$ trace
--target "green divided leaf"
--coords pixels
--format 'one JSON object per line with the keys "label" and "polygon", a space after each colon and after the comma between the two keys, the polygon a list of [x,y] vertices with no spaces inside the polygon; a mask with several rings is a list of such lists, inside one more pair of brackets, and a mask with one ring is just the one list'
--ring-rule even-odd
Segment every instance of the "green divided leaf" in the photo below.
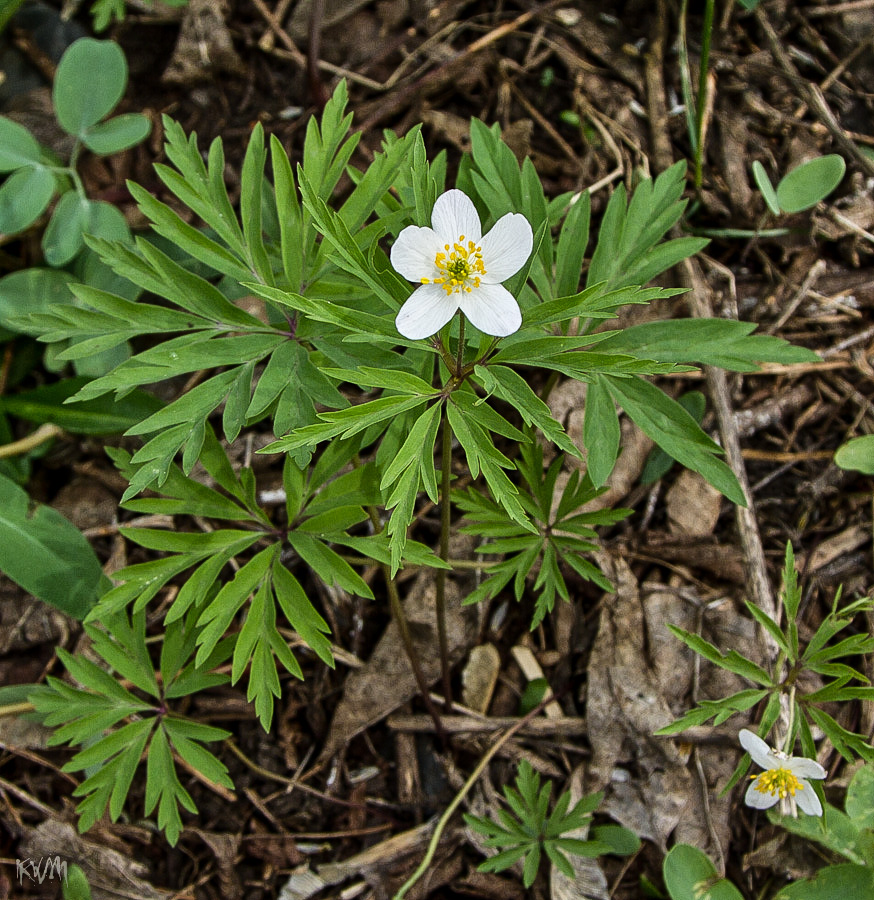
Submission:
{"label": "green divided leaf", "polygon": [[[560,795],[549,815],[552,782],[541,785],[539,773],[535,773],[526,759],[520,763],[514,787],[506,786],[502,789],[509,809],[497,809],[497,820],[465,814],[464,819],[469,828],[486,838],[485,847],[502,851],[480,864],[479,871],[494,872],[505,870],[524,858],[523,883],[527,889],[534,883],[544,851],[555,866],[570,877],[574,872],[564,853],[584,857],[595,857],[607,853],[630,854],[640,846],[635,836],[624,829],[596,830],[595,840],[584,840],[566,835],[587,827],[591,820],[591,815],[603,799],[603,793],[585,795],[570,809],[570,793]],[[605,842],[598,831],[611,840]]]}
{"label": "green divided leaf", "polygon": [[696,653],[718,666],[750,680],[767,688],[772,688],[772,679],[768,672],[760,666],[740,655],[737,651],[731,650],[725,655],[712,644],[701,637],[671,624],[667,624],[667,628],[680,640]]}
{"label": "green divided leaf", "polygon": [[[594,525],[617,523],[628,514],[628,510],[612,510],[583,513],[579,509],[602,492],[593,487],[590,480],[573,473],[558,497],[556,483],[564,458],[559,455],[544,472],[542,447],[535,441],[521,444],[520,460],[515,464],[528,488],[520,491],[520,502],[537,527],[536,533],[510,519],[502,506],[472,488],[452,497],[469,522],[461,530],[487,539],[476,552],[486,554],[504,554],[504,559],[489,566],[485,580],[465,600],[466,605],[494,597],[512,581],[515,598],[520,601],[527,586],[538,596],[532,618],[532,629],[552,610],[557,595],[567,602],[570,595],[559,563],[568,566],[582,578],[593,581],[605,590],[612,590],[611,585],[598,568],[585,557],[596,549]],[[532,586],[529,582],[529,575],[535,575]]]}
{"label": "green divided leaf", "polygon": [[598,347],[603,352],[630,353],[637,357],[672,363],[699,363],[721,367],[731,371],[748,372],[756,371],[760,362],[784,363],[815,362],[820,358],[811,351],[769,335],[752,335],[755,324],[736,320],[691,318],[656,321],[630,327],[607,338]]}
{"label": "green divided leaf", "polygon": [[603,282],[612,290],[629,285],[642,285],[677,263],[701,250],[708,242],[704,239],[685,237],[660,243],[671,228],[681,217],[687,202],[681,199],[685,181],[685,162],[680,161],[659,175],[655,181],[645,179],[639,183],[628,203],[624,185],[619,186],[612,195],[601,223],[597,245],[587,274],[587,287]]}

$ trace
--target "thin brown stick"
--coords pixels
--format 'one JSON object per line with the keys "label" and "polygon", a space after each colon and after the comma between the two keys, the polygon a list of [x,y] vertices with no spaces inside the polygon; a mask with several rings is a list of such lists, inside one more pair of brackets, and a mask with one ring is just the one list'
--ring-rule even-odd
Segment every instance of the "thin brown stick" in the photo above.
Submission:
{"label": "thin brown stick", "polygon": [[[772,589],[768,577],[763,547],[753,506],[737,428],[731,402],[727,376],[724,370],[712,367],[705,367],[705,373],[716,413],[727,462],[737,478],[748,506],[735,506],[735,514],[748,574],[751,599],[760,609],[773,618],[776,614],[776,606]],[[690,295],[693,314],[698,317],[713,317],[713,312],[706,283],[695,260],[686,259],[684,265],[691,288]]]}
{"label": "thin brown stick", "polygon": [[366,132],[410,102],[411,97],[430,94],[445,84],[457,72],[468,66],[473,55],[504,37],[520,29],[543,13],[563,4],[566,0],[547,0],[549,1],[523,13],[511,21],[493,29],[443,64],[427,73],[404,90],[395,90],[381,102],[367,120],[359,128]]}
{"label": "thin brown stick", "polygon": [[[441,478],[440,499],[441,525],[439,555],[444,562],[449,559],[449,543],[451,519],[450,493],[451,489],[451,452],[452,430],[445,408],[442,412],[441,465]],[[445,590],[447,570],[438,568],[435,578],[435,609],[441,670],[442,686],[446,711],[451,710],[452,698],[446,618]]]}
{"label": "thin brown stick", "polygon": [[[477,718],[461,715],[448,715],[441,718],[442,725],[449,734],[488,734],[511,726],[519,722],[517,717],[497,717]],[[581,736],[586,734],[586,722],[584,718],[563,716],[559,718],[534,718],[520,730],[520,734],[535,736]],[[387,723],[392,730],[406,733],[429,732],[433,730],[433,724],[430,718],[425,715],[395,714],[389,717]]]}
{"label": "thin brown stick", "polygon": [[793,63],[781,44],[780,39],[762,7],[758,7],[755,13],[756,19],[764,33],[771,53],[778,66],[796,89],[819,120],[828,130],[844,154],[853,159],[862,170],[869,175],[874,175],[874,163],[864,155],[848,136],[837,120],[826,100],[819,86],[800,77]]}

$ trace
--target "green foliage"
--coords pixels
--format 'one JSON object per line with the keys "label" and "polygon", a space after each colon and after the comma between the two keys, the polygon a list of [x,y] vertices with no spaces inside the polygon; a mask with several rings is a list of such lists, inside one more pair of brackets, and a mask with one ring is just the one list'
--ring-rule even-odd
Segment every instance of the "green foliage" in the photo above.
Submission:
{"label": "green foliage", "polygon": [[[125,18],[126,0],[93,0],[91,7],[91,13],[95,32],[99,33],[103,31],[114,21],[123,22]],[[172,8],[178,8],[187,5],[188,0],[161,0],[161,5]],[[154,7],[154,0],[142,0],[146,7],[150,8]]]}
{"label": "green foliage", "polygon": [[600,227],[597,244],[587,276],[587,287],[604,282],[610,290],[632,285],[643,285],[682,260],[700,251],[709,242],[703,238],[685,237],[664,241],[664,237],[680,219],[686,207],[686,201],[681,199],[685,174],[685,163],[679,161],[655,179],[643,179],[637,186],[629,200],[623,184],[619,186],[610,199]]}
{"label": "green foliage", "polygon": [[[477,553],[503,555],[504,559],[487,567],[485,580],[464,600],[467,605],[492,598],[512,581],[515,597],[519,601],[528,586],[537,597],[531,627],[535,628],[554,607],[556,595],[568,603],[571,598],[561,569],[564,565],[584,579],[593,581],[605,591],[611,590],[610,583],[596,566],[585,557],[596,549],[594,526],[613,524],[629,514],[629,510],[603,510],[595,512],[580,512],[581,508],[604,491],[594,488],[589,478],[574,471],[562,490],[555,488],[565,457],[559,454],[544,472],[542,446],[531,439],[521,445],[516,467],[524,480],[525,487],[520,491],[519,502],[537,529],[533,532],[508,519],[502,507],[473,487],[452,496],[456,504],[465,514],[467,523],[461,530],[488,539],[477,548]],[[536,575],[532,584],[527,583],[529,574]]]}
{"label": "green foliage", "polygon": [[162,408],[163,404],[153,395],[143,391],[134,391],[118,401],[105,397],[69,405],[67,400],[83,387],[87,380],[83,377],[71,377],[59,382],[42,386],[6,397],[0,397],[0,411],[35,424],[52,423],[73,434],[104,435],[117,434],[139,423],[144,418]]}
{"label": "green foliage", "polygon": [[[58,166],[48,159],[35,139],[26,128],[4,117],[0,117],[0,172],[11,173],[0,188],[0,231],[12,234],[25,230],[46,210],[60,183],[64,192],[56,206],[43,240],[43,248],[50,265],[65,265],[81,250],[83,234],[93,231],[101,216],[111,215],[108,204],[88,200],[78,185],[74,164],[81,145],[102,156],[117,153],[143,140],[150,131],[149,119],[139,114],[127,114],[106,120],[123,95],[127,81],[127,65],[122,51],[116,43],[83,38],[71,45],[61,58],[56,72],[52,96],[54,112],[61,127],[76,139],[70,167]],[[73,177],[73,185],[65,180]]]}
{"label": "green foliage", "polygon": [[550,814],[551,781],[541,785],[540,777],[525,759],[519,765],[514,787],[504,786],[503,792],[510,810],[498,809],[498,821],[466,814],[463,818],[472,830],[486,837],[485,846],[501,851],[478,866],[481,872],[500,872],[523,860],[523,882],[526,889],[532,885],[538,872],[543,854],[565,875],[574,878],[574,871],[566,854],[582,857],[595,857],[606,854],[630,855],[638,850],[640,842],[632,832],[616,826],[594,827],[594,838],[585,840],[565,835],[591,824],[591,816],[603,798],[601,793],[584,796],[570,808],[570,792],[561,793]]}
{"label": "green foliage", "polygon": [[[700,636],[671,625],[667,626],[671,632],[697,654],[720,667],[754,683],[756,687],[743,690],[725,698],[703,701],[657,734],[675,734],[710,721],[717,725],[767,699],[759,736],[765,735],[777,719],[781,694],[788,694],[791,700],[792,731],[787,747],[800,738],[803,755],[813,758],[816,754],[810,727],[815,726],[823,732],[838,752],[850,762],[857,758],[874,762],[874,749],[865,735],[852,732],[838,723],[821,705],[874,699],[874,690],[865,674],[842,660],[874,652],[874,637],[865,632],[855,632],[838,640],[834,639],[850,627],[858,614],[870,611],[874,603],[866,597],[840,608],[840,590],[835,597],[832,608],[805,645],[801,645],[797,620],[801,597],[792,548],[790,543],[786,549],[781,600],[785,613],[785,624],[781,627],[761,609],[748,601],[747,610],[776,644],[780,652],[773,671],[784,673],[779,678],[733,649],[726,654]],[[805,671],[816,673],[823,686],[815,690],[802,691],[800,676]],[[732,787],[745,773],[750,759],[745,756],[727,786]]]}
{"label": "green foliage", "polygon": [[[640,484],[647,485],[654,483],[668,473],[675,463],[674,459],[660,447],[656,447],[649,455],[640,476]],[[677,398],[678,402],[692,417],[699,426],[703,418],[706,405],[706,397],[699,391],[690,391]]]}
{"label": "green foliage", "polygon": [[792,834],[820,844],[833,853],[844,858],[847,862],[822,868],[814,878],[801,880],[779,892],[774,900],[816,900],[829,896],[869,896],[874,886],[874,768],[867,762],[856,771],[847,789],[844,812],[825,802],[823,819],[804,817],[798,819],[769,812],[769,817]]}
{"label": "green foliage", "polygon": [[94,605],[103,589],[104,580],[100,563],[90,545],[77,528],[51,507],[40,504],[32,504],[25,491],[0,473],[0,571],[33,595],[77,619],[82,619]]}
{"label": "green foliage", "polygon": [[[295,170],[279,141],[254,127],[240,173],[240,205],[235,209],[225,185],[225,154],[220,138],[204,150],[171,119],[164,119],[166,163],[155,167],[169,202],[128,185],[151,230],[131,240],[109,213],[71,190],[63,194],[43,241],[50,266],[73,260],[74,276],[49,268],[0,284],[0,326],[22,329],[50,346],[47,357],[92,378],[3,400],[3,411],[97,434],[104,416],[140,446],[109,451],[128,484],[121,503],[131,512],[175,516],[176,530],[125,526],[123,536],[149,551],[148,561],[126,566],[87,617],[96,652],[130,688],[92,662],[61,655],[79,689],[55,679],[37,698],[60,740],[84,746],[69,765],[86,770],[80,823],[86,828],[107,808],[119,815],[141,754],[146,756],[145,809],[175,841],[181,827],[180,809],[194,807],[175,773],[174,757],[221,784],[222,771],[198,742],[214,738],[169,711],[166,703],[211,686],[218,665],[227,665],[232,685],[243,681],[261,723],[268,729],[285,674],[300,678],[304,669],[290,644],[332,666],[327,624],[310,600],[320,582],[373,600],[373,592],[353,565],[380,563],[394,576],[404,564],[450,567],[407,534],[425,502],[456,503],[466,515],[466,529],[486,539],[479,552],[500,557],[469,602],[492,597],[512,584],[517,599],[528,585],[535,595],[534,624],[570,595],[567,572],[610,586],[587,557],[596,546],[596,526],[616,523],[626,511],[581,512],[601,490],[621,450],[617,404],[674,459],[698,471],[733,501],[744,502],[737,481],[693,416],[648,379],[691,370],[694,362],[753,372],[756,362],[807,359],[811,356],[735,321],[677,320],[619,331],[598,330],[624,306],[671,297],[679,291],[644,285],[705,244],[698,238],[665,239],[685,210],[683,166],[613,193],[593,247],[584,286],[580,282],[591,242],[588,194],[547,199],[530,159],[520,166],[495,127],[471,123],[471,152],[461,160],[457,181],[478,206],[485,230],[507,212],[521,213],[533,227],[533,253],[505,284],[521,305],[522,328],[498,341],[455,320],[427,341],[399,336],[394,319],[413,288],[391,266],[385,248],[407,225],[427,227],[446,180],[446,156],[429,161],[419,128],[401,137],[387,132],[381,151],[364,171],[351,163],[357,144],[342,82],[318,119],[308,121],[301,163]],[[116,50],[90,42],[69,57],[54,88],[60,118],[81,145],[100,153],[131,138],[138,126],[124,117],[105,120],[121,94],[125,73]],[[525,770],[510,801],[522,823],[490,835],[534,877],[542,850],[567,872],[566,852],[606,852],[627,846],[627,835],[605,829],[590,843],[562,837],[594,809],[562,798],[548,817],[549,791]],[[230,445],[255,426],[275,436],[263,452],[284,455],[284,507],[263,508],[251,468],[235,470],[213,429]],[[0,125],[0,165],[35,182],[58,176],[29,134]],[[559,375],[587,383],[583,447],[576,446],[543,400]],[[169,589],[158,679],[145,648],[144,616],[153,600]],[[448,498],[454,440],[474,484]],[[86,78],[94,59],[101,63],[92,97],[70,90],[71,72]],[[165,404],[146,400],[145,388],[170,382],[188,385]],[[557,488],[564,457],[586,457],[587,471]],[[450,467],[434,465],[438,435]],[[36,297],[29,316],[17,311],[28,292]],[[743,671],[765,680],[760,696],[777,687],[748,665]],[[542,442],[560,452],[546,468]]]}
{"label": "green foliage", "polygon": [[[60,127],[73,138],[71,154],[66,165],[43,149],[26,127],[0,116],[0,173],[9,173],[0,188],[0,232],[15,234],[30,228],[47,213],[53,198],[59,195],[42,234],[42,251],[49,268],[34,267],[14,272],[0,279],[0,327],[11,333],[39,334],[29,317],[33,313],[47,314],[78,305],[69,288],[76,279],[87,281],[93,288],[116,289],[132,299],[137,295],[132,287],[99,262],[92,250],[85,247],[85,234],[129,243],[130,233],[123,213],[109,203],[88,199],[76,167],[83,148],[101,156],[115,154],[145,139],[151,127],[148,118],[139,114],[125,114],[106,119],[124,94],[127,82],[127,64],[121,48],[113,42],[82,38],[68,47],[57,67],[52,94],[53,110]],[[130,355],[127,343],[123,339],[110,347],[100,348],[73,363],[78,376],[101,375]],[[66,348],[61,343],[47,350],[44,362],[47,370],[58,371],[67,364],[56,357]]]}
{"label": "green foliage", "polygon": [[[782,888],[774,895],[773,900],[833,900],[837,897],[858,898],[871,896],[874,889],[874,812],[874,771],[869,762],[858,769],[847,790],[845,813],[825,802],[823,818],[804,816],[798,818],[781,815],[772,809],[767,814],[772,821],[798,837],[820,844],[833,854],[844,858],[847,862],[825,865],[813,877],[800,879]],[[664,860],[663,871],[665,885],[672,900],[741,900],[742,894],[727,879],[720,877],[714,865],[703,852],[692,846],[680,844],[671,849]]]}
{"label": "green foliage", "polygon": [[[275,283],[327,297],[346,290],[345,257],[330,253],[331,243],[321,241],[308,209],[298,207],[289,160],[275,139],[270,148],[276,188],[271,189],[264,172],[267,154],[260,125],[253,133],[243,166],[241,189],[243,198],[262,198],[260,203],[244,201],[239,217],[233,210],[224,183],[224,156],[220,139],[213,142],[204,164],[194,135],[187,139],[177,124],[168,119],[166,153],[173,166],[157,167],[164,184],[212,229],[209,235],[191,227],[175,211],[132,184],[132,193],[160,236],[224,278],[219,287],[141,237],[132,246],[118,241],[96,240],[91,243],[104,263],[139,287],[165,298],[171,306],[133,302],[116,294],[81,285],[74,288],[79,304],[30,317],[45,341],[70,341],[61,358],[77,360],[142,335],[176,335],[134,356],[78,392],[75,399],[90,400],[113,391],[120,397],[132,388],[194,371],[213,371],[197,387],[128,431],[153,436],[133,460],[143,466],[126,499],[146,487],[161,486],[175,453],[183,449],[183,468],[187,473],[195,462],[207,418],[224,402],[223,428],[227,440],[233,440],[243,428],[269,416],[278,434],[294,431],[316,422],[315,405],[341,411],[348,403],[321,371],[325,356],[346,367],[367,364],[391,367],[401,358],[394,351],[339,345],[341,333],[299,313],[309,311],[306,299],[274,288]],[[358,139],[347,135],[352,118],[344,114],[345,90],[341,87],[327,106],[321,124],[311,121],[299,176],[317,216],[328,216],[342,236],[362,227],[396,176],[416,136],[392,143],[363,176],[337,214],[327,214],[323,198],[331,196]],[[252,280],[268,299],[267,322],[244,312],[229,299],[244,294]],[[266,366],[255,388],[252,379],[257,365]],[[371,241],[383,231],[368,231]]]}
{"label": "green foliage", "polygon": [[62,885],[62,894],[63,900],[92,900],[92,894],[86,877],[82,869],[77,865],[73,864],[69,868],[66,879]]}
{"label": "green foliage", "polygon": [[[304,473],[289,459],[286,464],[287,524],[277,528],[257,505],[255,482],[250,469],[244,469],[237,475],[211,431],[206,431],[201,456],[202,463],[224,493],[187,478],[177,466],[169,467],[161,497],[127,501],[126,507],[141,513],[199,516],[235,525],[204,532],[169,532],[147,528],[124,529],[125,536],[140,545],[164,553],[161,558],[128,566],[115,574],[120,584],[106,594],[90,617],[101,620],[133,603],[136,614],[174,577],[190,572],[163,619],[168,627],[197,608],[195,641],[197,665],[204,664],[224,641],[232,654],[232,684],[249,669],[248,699],[253,702],[264,729],[270,729],[274,699],[281,694],[277,662],[289,673],[301,679],[302,671],[280,630],[277,613],[296,631],[303,643],[328,665],[334,666],[326,623],[313,606],[299,580],[283,562],[280,553],[286,544],[320,580],[372,599],[371,589],[331,545],[349,544],[374,556],[386,555],[377,537],[352,538],[346,530],[368,518],[359,504],[373,499],[372,472],[365,468],[342,475],[329,490],[323,482],[336,473],[328,464]],[[129,455],[117,449],[112,455],[122,471],[135,478],[138,473]],[[226,580],[221,574],[228,564],[236,569],[233,577]],[[245,611],[241,628],[231,625]]]}
{"label": "green foliage", "polygon": [[815,876],[794,883],[784,888],[775,896],[774,900],[833,900],[840,897],[855,898],[874,896],[874,874],[869,867],[848,863],[822,867]]}
{"label": "green foliage", "polygon": [[678,844],[669,851],[663,863],[663,876],[666,887],[672,900],[742,900],[742,895],[734,885],[720,876],[710,859],[700,850],[690,845]]}
{"label": "green foliage", "polygon": [[849,440],[838,449],[835,454],[835,463],[841,468],[847,470],[855,470],[867,475],[874,475],[874,435],[866,435]]}
{"label": "green foliage", "polygon": [[234,788],[223,763],[201,744],[230,736],[226,731],[177,715],[167,703],[224,682],[228,679],[211,671],[227,657],[227,648],[221,646],[201,667],[190,659],[195,649],[197,608],[165,628],[158,667],[153,664],[146,639],[145,612],[104,616],[101,628],[85,625],[96,661],[83,655],[73,655],[60,648],[57,654],[79,687],[54,677],[31,693],[30,700],[46,725],[56,727],[50,743],[83,747],[64,767],[65,772],[85,770],[86,777],[73,794],[83,798],[78,807],[80,832],[88,829],[108,810],[113,821],[119,818],[144,754],[146,763],[144,813],[148,817],[157,811],[157,825],[174,846],[183,828],[180,807],[194,814],[198,810],[178,776],[177,765],[191,766],[209,780],[224,787]]}
{"label": "green foliage", "polygon": [[827,196],[838,186],[844,175],[846,168],[843,158],[836,154],[831,154],[803,162],[788,172],[780,181],[775,189],[761,163],[757,160],[752,163],[753,177],[771,213],[775,216],[800,212],[813,207]]}

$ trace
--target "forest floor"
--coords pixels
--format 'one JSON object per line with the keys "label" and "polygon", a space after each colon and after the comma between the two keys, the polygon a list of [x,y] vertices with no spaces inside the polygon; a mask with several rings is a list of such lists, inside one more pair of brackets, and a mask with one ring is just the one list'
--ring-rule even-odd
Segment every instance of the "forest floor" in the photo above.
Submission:
{"label": "forest floor", "polygon": [[[501,675],[484,715],[453,714],[449,747],[442,747],[408,676],[386,605],[338,593],[322,597],[340,655],[335,671],[309,659],[303,683],[287,677],[270,735],[262,731],[240,685],[198,699],[198,717],[233,731],[233,740],[217,749],[237,785],[234,794],[190,780],[186,785],[198,807],[175,849],[144,819],[104,820],[80,838],[73,830],[76,779],[59,771],[70,753],[46,746],[44,730],[23,720],[0,720],[0,849],[0,897],[57,897],[57,884],[18,884],[13,860],[59,854],[98,873],[100,896],[151,898],[387,898],[419,863],[437,816],[517,710],[528,680],[542,675],[557,695],[558,714],[506,744],[479,782],[466,808],[483,814],[524,757],[559,790],[606,791],[597,822],[619,822],[644,838],[639,853],[581,867],[575,881],[546,871],[527,892],[516,873],[478,874],[483,856],[457,815],[446,831],[431,869],[409,898],[634,898],[660,895],[663,854],[677,840],[703,848],[748,897],[768,896],[787,879],[811,874],[822,860],[742,804],[741,790],[719,795],[739,756],[737,720],[670,741],[651,734],[674,715],[734,684],[691,656],[662,626],[667,621],[701,632],[720,647],[754,645],[745,599],[774,603],[787,541],[794,546],[803,585],[802,629],[816,629],[841,585],[848,599],[872,588],[872,482],[834,466],[833,453],[848,437],[872,431],[874,327],[874,155],[874,4],[775,1],[749,13],[734,2],[716,4],[701,192],[690,189],[684,229],[716,235],[701,255],[660,282],[693,289],[645,314],[734,316],[818,353],[820,362],[768,367],[754,374],[695,373],[664,382],[672,396],[700,389],[708,398],[704,423],[746,473],[752,505],[740,512],[698,477],[675,466],[652,485],[640,481],[653,444],[627,422],[623,424],[623,452],[602,503],[634,511],[621,524],[602,530],[599,561],[617,588],[610,596],[582,580],[538,629],[529,633],[530,609],[502,595],[451,632],[458,696],[473,644],[496,647]],[[206,145],[222,137],[232,198],[238,193],[241,158],[253,127],[259,121],[298,161],[307,123],[343,76],[362,141],[351,162],[365,168],[389,129],[400,134],[420,122],[429,153],[447,149],[451,176],[469,142],[470,117],[497,124],[518,158],[531,157],[548,195],[591,189],[594,229],[613,189],[692,158],[682,97],[678,56],[679,1],[569,2],[410,0],[192,0],[184,11],[131,2],[127,18],[107,31],[127,52],[131,76],[124,107],[146,113],[155,125],[148,142],[108,162],[85,161],[89,194],[121,204],[134,228],[144,225],[124,185],[128,177],[162,196],[152,164],[163,159],[161,115],[169,115]],[[111,572],[126,563],[129,550],[118,533],[122,483],[97,440],[65,437],[35,464],[29,490],[82,528]],[[0,683],[38,682],[60,670],[55,647],[75,648],[81,627],[1,581]],[[750,163],[760,160],[775,182],[798,163],[825,152],[843,154],[848,172],[836,191],[815,209],[773,221],[754,184]],[[553,414],[581,441],[583,388],[569,380],[549,395]],[[410,617],[429,630],[430,575],[401,578]],[[38,130],[45,88],[6,101]],[[696,81],[702,23],[699,4],[692,5],[686,32]],[[32,61],[47,64],[28,30],[12,28],[5,37]],[[874,710],[862,704],[845,708],[848,727],[872,735]],[[260,487],[282,483],[276,457],[254,457]],[[848,774],[834,753],[821,758],[837,798]],[[421,512],[418,539],[436,541],[434,511]],[[473,574],[452,579],[449,599],[461,597]],[[90,29],[86,2],[72,20]],[[21,244],[23,264],[33,264],[34,248]],[[43,117],[42,141],[51,147],[50,122]],[[768,237],[755,231],[780,226],[786,233]]]}

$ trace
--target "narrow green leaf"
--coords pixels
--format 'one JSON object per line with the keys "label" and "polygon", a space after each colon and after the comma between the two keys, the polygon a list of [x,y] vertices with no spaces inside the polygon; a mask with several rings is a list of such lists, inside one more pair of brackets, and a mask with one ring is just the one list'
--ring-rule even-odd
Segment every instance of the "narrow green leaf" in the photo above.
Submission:
{"label": "narrow green leaf", "polygon": [[577,293],[586,247],[588,243],[590,211],[590,196],[587,190],[576,196],[576,201],[570,206],[560,232],[556,254],[556,261],[554,291],[556,297],[564,297]]}
{"label": "narrow green leaf", "polygon": [[586,460],[586,470],[594,486],[599,487],[604,484],[612,471],[619,453],[620,427],[614,403],[609,391],[601,378],[596,378],[587,386],[584,421],[583,438],[587,453]]}
{"label": "narrow green leaf", "polygon": [[667,452],[685,466],[699,473],[730,500],[741,506],[748,505],[733,471],[714,454],[722,451],[704,433],[685,409],[653,385],[637,377],[623,379],[608,377],[605,382],[609,391],[641,429]]}
{"label": "narrow green leaf", "polygon": [[752,162],[752,171],[754,179],[770,212],[775,216],[779,216],[781,211],[776,192],[762,164],[758,159]]}

